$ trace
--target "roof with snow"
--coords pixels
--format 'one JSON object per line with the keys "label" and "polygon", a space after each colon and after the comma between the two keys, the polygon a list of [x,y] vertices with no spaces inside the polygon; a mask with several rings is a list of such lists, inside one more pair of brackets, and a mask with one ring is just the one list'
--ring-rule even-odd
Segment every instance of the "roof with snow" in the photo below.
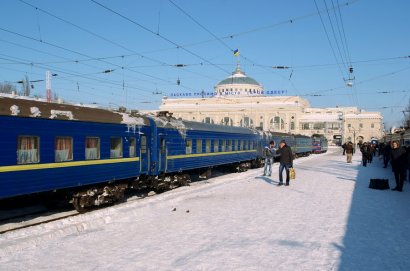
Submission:
{"label": "roof with snow", "polygon": [[122,113],[100,108],[94,108],[86,106],[54,103],[50,103],[40,100],[36,100],[32,98],[18,97],[9,97],[1,94],[0,99],[0,115],[7,116],[28,117],[35,118],[68,120],[97,122],[104,123],[114,123],[132,125],[149,125],[147,118],[138,114],[134,114]]}

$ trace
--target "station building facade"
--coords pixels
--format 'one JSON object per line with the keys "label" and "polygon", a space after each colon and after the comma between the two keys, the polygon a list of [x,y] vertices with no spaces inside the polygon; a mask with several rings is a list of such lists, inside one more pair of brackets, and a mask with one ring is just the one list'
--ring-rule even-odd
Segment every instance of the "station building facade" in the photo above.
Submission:
{"label": "station building facade", "polygon": [[160,106],[160,111],[170,111],[174,117],[199,122],[256,128],[265,131],[299,134],[311,136],[315,134],[321,134],[326,136],[330,144],[336,145],[346,141],[351,141],[355,143],[369,141],[374,138],[382,138],[384,128],[380,112],[364,112],[356,107],[312,108],[308,100],[298,96],[271,96],[265,95],[263,86],[243,72],[238,64],[237,68],[232,75],[218,83],[214,88],[214,96],[207,98],[172,98],[164,97]]}

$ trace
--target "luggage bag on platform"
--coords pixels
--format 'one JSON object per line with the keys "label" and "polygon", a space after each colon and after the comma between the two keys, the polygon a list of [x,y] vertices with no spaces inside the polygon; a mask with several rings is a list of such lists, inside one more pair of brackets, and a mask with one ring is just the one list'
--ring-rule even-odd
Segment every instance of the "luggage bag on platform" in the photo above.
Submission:
{"label": "luggage bag on platform", "polygon": [[383,190],[390,189],[389,182],[389,180],[387,179],[370,179],[369,188],[374,189]]}

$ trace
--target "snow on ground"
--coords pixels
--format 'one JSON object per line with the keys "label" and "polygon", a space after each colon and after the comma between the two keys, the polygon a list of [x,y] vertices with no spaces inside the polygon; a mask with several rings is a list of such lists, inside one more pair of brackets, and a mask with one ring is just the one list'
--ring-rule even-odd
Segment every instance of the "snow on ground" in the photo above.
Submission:
{"label": "snow on ground", "polygon": [[410,185],[406,181],[403,193],[387,190],[383,191],[368,189],[369,178],[388,178],[392,187],[394,182],[390,168],[384,169],[378,159],[367,167],[360,166],[360,154],[353,155],[353,164],[347,164],[339,149],[331,149],[329,153],[298,159],[295,163],[297,177],[289,187],[277,186],[278,164],[274,165],[272,177],[261,177],[263,169],[251,170],[243,173],[231,174],[200,182],[155,196],[114,206],[77,216],[0,235],[0,270],[229,270],[410,270],[410,265]]}

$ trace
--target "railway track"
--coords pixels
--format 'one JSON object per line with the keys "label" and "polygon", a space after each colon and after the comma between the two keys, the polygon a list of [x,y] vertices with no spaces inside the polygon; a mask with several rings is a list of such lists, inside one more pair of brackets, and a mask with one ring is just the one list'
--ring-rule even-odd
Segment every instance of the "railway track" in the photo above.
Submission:
{"label": "railway track", "polygon": [[[0,234],[4,234],[4,233],[22,229],[66,218],[75,216],[81,214],[77,211],[66,207],[58,209],[50,209],[45,207],[38,203],[37,205],[15,209],[0,210]],[[124,202],[129,202],[139,200],[157,195],[150,190],[146,189],[141,190],[128,193],[125,194]],[[214,171],[212,177],[215,177],[227,174],[226,172]],[[103,205],[100,207],[92,208],[87,211],[91,211],[110,206],[108,205]],[[197,183],[210,181],[208,180],[193,180]]]}
{"label": "railway track", "polygon": [[49,213],[42,211],[26,214],[23,216],[16,216],[10,219],[0,220],[0,234],[33,226],[58,220],[69,217],[74,216],[80,214],[75,210],[71,210],[69,211],[61,211],[63,212],[54,211],[51,213]]}
{"label": "railway track", "polygon": [[[81,214],[77,211],[72,209],[66,208],[55,209],[51,210],[40,205],[30,206],[30,207],[15,209],[4,210],[0,211],[0,234],[34,226],[70,217],[75,216]],[[142,199],[146,197],[155,195],[155,193],[150,193],[147,191],[139,191],[133,193],[127,194],[125,198],[125,202],[133,201]],[[99,207],[89,209],[89,213],[94,210],[99,209]],[[110,205],[104,205],[100,208],[108,207]]]}

